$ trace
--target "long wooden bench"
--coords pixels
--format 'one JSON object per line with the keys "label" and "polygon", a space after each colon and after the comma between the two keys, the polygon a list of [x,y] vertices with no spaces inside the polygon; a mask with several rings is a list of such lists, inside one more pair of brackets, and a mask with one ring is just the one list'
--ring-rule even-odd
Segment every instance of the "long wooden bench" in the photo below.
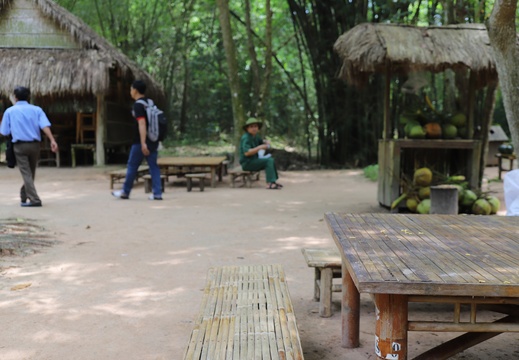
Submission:
{"label": "long wooden bench", "polygon": [[260,172],[248,171],[243,170],[241,166],[237,166],[227,171],[229,172],[228,173],[231,177],[231,187],[234,188],[236,187],[236,180],[241,177],[245,186],[246,186],[251,189],[253,180],[259,181],[260,177]]}
{"label": "long wooden bench", "polygon": [[229,266],[210,269],[199,314],[195,321],[195,327],[192,332],[188,346],[184,354],[183,360],[220,359],[233,360],[256,359],[288,359],[303,360],[303,354],[294,314],[284,273],[280,264],[259,266]]}
{"label": "long wooden bench", "polygon": [[336,249],[331,248],[327,249],[311,248],[305,248],[301,249],[308,266],[315,268],[314,289],[314,300],[319,302],[319,315],[322,317],[330,317],[332,314],[332,292],[340,292],[343,287],[339,284],[333,284],[333,278],[341,278],[342,274],[342,264],[340,255]]}
{"label": "long wooden bench", "polygon": [[[116,170],[110,172],[109,174],[110,178],[110,189],[113,189],[114,187],[115,182],[125,179],[126,175],[126,168],[122,169]],[[138,168],[136,181],[137,180],[149,172],[149,167],[146,165],[142,165]]]}

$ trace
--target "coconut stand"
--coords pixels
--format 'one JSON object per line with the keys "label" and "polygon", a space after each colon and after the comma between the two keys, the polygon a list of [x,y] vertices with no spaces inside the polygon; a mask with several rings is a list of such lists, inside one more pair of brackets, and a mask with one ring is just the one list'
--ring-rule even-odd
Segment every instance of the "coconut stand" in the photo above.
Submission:
{"label": "coconut stand", "polygon": [[[412,181],[413,173],[417,168],[426,167],[443,176],[464,175],[471,189],[480,189],[485,163],[485,153],[497,85],[497,75],[486,29],[483,25],[477,24],[435,27],[418,27],[390,24],[359,24],[338,38],[334,47],[342,62],[340,77],[355,86],[367,86],[369,77],[375,74],[384,75],[385,87],[383,94],[383,130],[378,145],[379,180],[378,184],[378,202],[387,208],[403,192],[407,182]],[[464,130],[452,138],[410,138],[403,130],[401,119],[406,110],[402,93],[409,84],[408,93],[412,93],[420,87],[420,77],[426,74],[437,83],[443,80],[446,84],[438,98],[452,102],[456,98],[455,111],[465,115]],[[442,117],[441,122],[448,122],[452,116],[443,114],[436,114]],[[435,105],[446,108],[445,104],[429,103],[429,110],[433,111]]]}

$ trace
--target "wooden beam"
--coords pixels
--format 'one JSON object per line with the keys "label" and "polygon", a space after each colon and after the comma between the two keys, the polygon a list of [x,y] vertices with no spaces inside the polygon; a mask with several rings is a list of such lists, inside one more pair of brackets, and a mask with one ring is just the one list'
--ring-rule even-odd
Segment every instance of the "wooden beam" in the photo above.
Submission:
{"label": "wooden beam", "polygon": [[[455,338],[427,351],[416,357],[412,360],[443,360],[448,359],[458,353],[496,336],[500,334],[499,332],[484,332],[480,333],[467,333]],[[496,321],[496,323],[505,323],[517,321],[519,319],[509,316]]]}
{"label": "wooden beam", "polygon": [[104,94],[97,94],[96,97],[97,102],[96,117],[96,164],[100,166],[105,166],[105,151],[104,147],[105,139],[105,109]]}

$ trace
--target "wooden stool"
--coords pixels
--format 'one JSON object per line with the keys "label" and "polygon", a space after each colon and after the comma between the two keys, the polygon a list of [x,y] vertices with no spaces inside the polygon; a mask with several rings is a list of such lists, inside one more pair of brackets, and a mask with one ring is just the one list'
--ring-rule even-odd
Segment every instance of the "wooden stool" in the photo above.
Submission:
{"label": "wooden stool", "polygon": [[332,305],[332,292],[340,292],[342,289],[342,285],[333,285],[333,278],[342,278],[342,263],[340,255],[336,249],[325,249],[303,248],[302,251],[308,266],[315,268],[314,291],[314,301],[320,301],[319,308],[319,315],[322,317],[330,317],[332,314],[331,303]]}
{"label": "wooden stool", "polygon": [[209,174],[203,173],[193,173],[191,174],[187,174],[185,175],[186,179],[187,190],[189,193],[192,189],[192,179],[199,179],[198,182],[200,190],[200,191],[204,191],[204,181],[206,177]]}
{"label": "wooden stool", "polygon": [[[144,182],[144,189],[145,193],[149,193],[152,192],[152,184],[151,175],[149,174],[147,174],[143,176]],[[166,175],[162,175],[160,176],[161,180],[161,186],[162,192],[165,192],[165,185]]]}
{"label": "wooden stool", "polygon": [[242,177],[244,185],[249,188],[251,188],[252,187],[253,177],[255,177],[255,180],[258,181],[260,172],[258,170],[257,172],[247,171],[243,170],[241,166],[236,166],[236,167],[230,170],[228,170],[228,173],[231,177],[231,187],[235,189],[236,183],[236,179]]}
{"label": "wooden stool", "polygon": [[[494,156],[498,158],[498,176],[501,181],[501,173],[504,171],[509,171],[513,170],[513,163],[516,158],[516,154],[504,154],[498,153]],[[502,160],[507,158],[510,162],[509,167],[508,169],[504,169],[502,166]]]}
{"label": "wooden stool", "polygon": [[453,185],[440,185],[436,186],[430,186],[430,200],[431,198],[430,214],[458,214],[458,188]]}
{"label": "wooden stool", "polygon": [[93,165],[96,165],[96,149],[95,144],[72,144],[71,147],[72,167],[76,167],[76,149],[87,150],[91,151],[92,153],[93,161]]}

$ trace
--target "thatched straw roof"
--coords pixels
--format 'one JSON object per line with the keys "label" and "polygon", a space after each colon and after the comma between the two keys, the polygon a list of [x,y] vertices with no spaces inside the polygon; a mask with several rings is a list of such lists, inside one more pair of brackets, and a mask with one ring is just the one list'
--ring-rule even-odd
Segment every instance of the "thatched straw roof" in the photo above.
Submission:
{"label": "thatched straw roof", "polygon": [[394,73],[407,73],[415,71],[424,71],[439,72],[450,68],[454,70],[467,69],[476,72],[480,79],[487,78],[497,78],[493,54],[485,26],[481,24],[468,24],[437,27],[419,27],[391,24],[381,24],[365,23],[356,26],[339,37],[333,48],[342,60],[342,65],[339,76],[350,83],[355,84],[361,84],[365,82],[370,74],[377,72],[384,73],[388,70]]}
{"label": "thatched straw roof", "polygon": [[[163,98],[164,94],[161,87],[151,76],[141,69],[125,55],[96,33],[81,20],[51,0],[27,0],[33,3],[49,18],[72,35],[80,45],[81,49],[5,48],[0,48],[0,69],[2,69],[0,85],[0,93],[4,95],[11,94],[14,84],[29,86],[33,95],[42,96],[85,95],[103,93],[107,93],[110,85],[109,76],[110,69],[117,67],[121,69],[124,76],[130,79],[142,79],[147,82],[150,95],[159,98]],[[9,4],[17,0],[0,0],[0,13],[8,8]]]}

